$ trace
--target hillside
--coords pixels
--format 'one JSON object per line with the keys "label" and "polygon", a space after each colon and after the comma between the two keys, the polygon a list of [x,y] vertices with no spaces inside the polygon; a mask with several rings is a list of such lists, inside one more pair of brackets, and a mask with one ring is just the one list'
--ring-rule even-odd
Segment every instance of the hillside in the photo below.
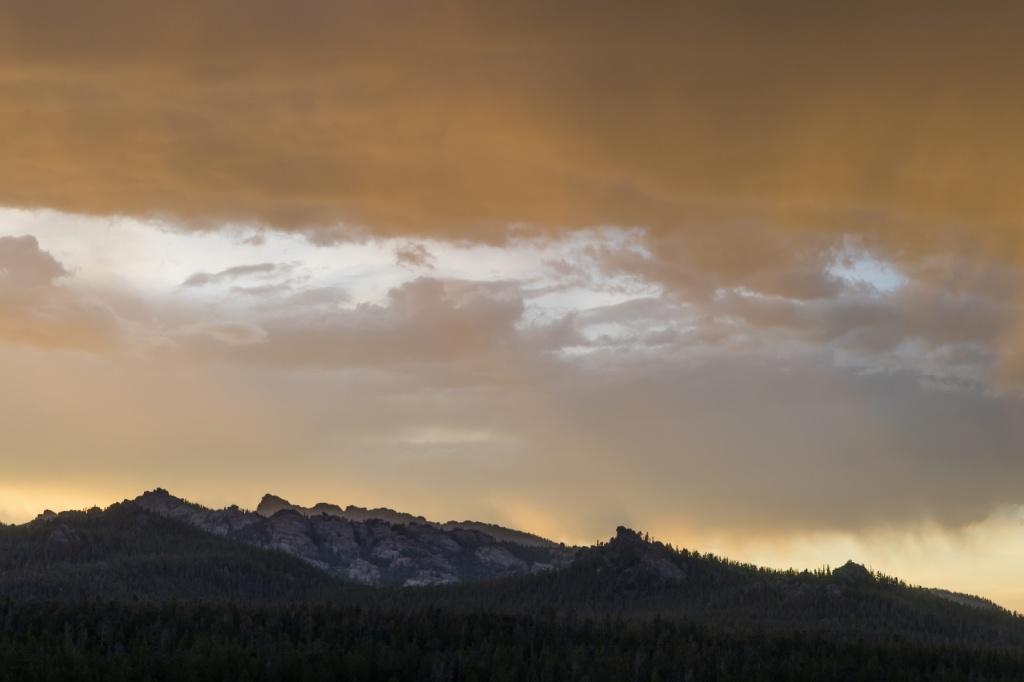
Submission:
{"label": "hillside", "polygon": [[133,599],[288,600],[321,598],[335,592],[338,584],[324,573],[289,555],[246,545],[196,529],[184,523],[160,517],[130,503],[120,503],[102,511],[70,512],[48,515],[25,525],[0,527],[0,595],[19,599],[70,600],[99,598],[116,600]]}
{"label": "hillside", "polygon": [[987,601],[966,595],[909,586],[895,578],[873,573],[851,562],[831,571],[779,571],[733,562],[716,556],[675,549],[621,527],[609,542],[581,549],[570,566],[560,571],[481,584],[442,586],[429,591],[394,594],[395,603],[467,610],[485,609],[506,613],[535,613],[544,609],[595,615],[615,614],[638,618],[684,618],[714,626],[765,628],[773,630],[853,634],[869,638],[898,636],[925,643],[1008,647],[1024,649],[1024,619]]}

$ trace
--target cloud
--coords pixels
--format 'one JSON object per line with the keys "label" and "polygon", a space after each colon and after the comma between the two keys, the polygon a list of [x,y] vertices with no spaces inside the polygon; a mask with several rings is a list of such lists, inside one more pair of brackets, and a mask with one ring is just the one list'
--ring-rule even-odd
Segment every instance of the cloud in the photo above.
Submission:
{"label": "cloud", "polygon": [[1004,389],[1018,391],[1024,390],[1024,323],[1017,323],[1006,331],[998,340],[999,358],[998,386]]}
{"label": "cloud", "polygon": [[709,313],[742,320],[760,331],[786,330],[811,342],[833,342],[868,353],[883,351],[910,340],[921,340],[932,346],[975,343],[987,344],[997,338],[1011,321],[1014,311],[1006,302],[976,297],[951,295],[941,290],[914,286],[886,296],[850,295],[808,302],[730,292],[716,299],[707,309]]}
{"label": "cloud", "polygon": [[[1018,398],[989,390],[987,374],[996,368],[996,339],[1016,344],[1011,282],[1005,273],[962,269],[955,286],[936,278],[931,267],[907,270],[901,287],[884,292],[846,281],[811,298],[698,285],[689,300],[673,289],[628,296],[621,303],[593,304],[577,292],[603,254],[569,254],[548,280],[483,281],[433,276],[400,281],[376,301],[361,300],[324,281],[300,282],[272,297],[181,295],[174,278],[162,296],[137,300],[124,292],[90,291],[35,244],[18,261],[35,264],[20,281],[51,282],[17,288],[26,304],[0,306],[0,364],[9,380],[32,390],[1,405],[6,437],[20,449],[36,453],[18,476],[41,476],[59,465],[71,479],[89,476],[84,466],[58,458],[77,442],[138,485],[177,476],[173,450],[188,450],[188,461],[216,461],[212,479],[252,486],[273,476],[310,491],[328,481],[397,497],[361,501],[492,519],[494,500],[515,499],[544,516],[544,529],[569,537],[600,537],[611,523],[677,523],[744,537],[843,532],[932,523],[945,528],[963,528],[1003,505],[1017,504],[1024,474],[1017,457],[1024,419]],[[561,302],[544,309],[532,289],[563,286]],[[15,346],[89,348],[104,353],[33,353]],[[246,433],[253,414],[259,414],[259,445]],[[31,424],[60,423],[62,428],[42,435]]]}
{"label": "cloud", "polygon": [[262,297],[272,297],[292,290],[292,285],[288,282],[281,282],[269,284],[250,286],[232,286],[230,292],[249,296]]}
{"label": "cloud", "polygon": [[48,348],[71,348],[89,350],[106,349],[115,344],[120,331],[118,318],[104,302],[90,297],[78,296],[55,283],[70,274],[50,253],[42,249],[34,235],[15,237],[0,237],[0,342],[20,344]]}
{"label": "cloud", "polygon": [[109,350],[117,344],[122,330],[117,316],[100,301],[74,298],[61,291],[52,291],[37,297],[0,295],[0,341],[52,349],[72,349],[94,351]]}
{"label": "cloud", "polygon": [[395,248],[395,252],[396,262],[400,265],[411,267],[427,268],[434,269],[434,258],[430,251],[423,244],[415,243],[406,243],[400,245]]}
{"label": "cloud", "polygon": [[[764,231],[762,245],[745,252],[740,236],[726,231],[694,252],[677,243],[651,252],[626,244],[624,248],[604,244],[587,255],[605,273],[632,273],[647,281],[662,283],[661,297],[636,299],[615,307],[590,310],[580,318],[583,324],[602,329],[617,325],[621,330],[600,340],[603,345],[625,346],[674,339],[670,347],[738,352],[831,353],[837,362],[870,371],[914,370],[934,380],[955,379],[1007,391],[1016,381],[1013,371],[1014,336],[1011,332],[1021,318],[1019,295],[1024,270],[953,254],[922,256],[896,263],[878,258],[851,235],[829,240],[774,238]],[[671,249],[679,249],[676,256],[664,258]],[[726,247],[724,253],[714,253],[716,245]]]}
{"label": "cloud", "polygon": [[[7,3],[0,12],[0,124],[8,133],[0,143],[0,204],[106,215],[155,216],[178,228],[210,229],[239,223],[295,232],[322,246],[377,237],[398,238],[397,261],[420,268],[433,262],[420,241],[509,243],[510,236],[560,239],[585,226],[637,227],[626,248],[593,247],[604,273],[626,274],[673,290],[683,301],[711,301],[718,291],[740,289],[794,301],[835,300],[850,287],[835,267],[852,235],[861,247],[908,277],[940,276],[939,286],[953,286],[955,263],[1013,272],[1009,299],[1021,293],[1024,248],[1020,191],[1024,142],[1018,126],[1024,99],[998,84],[1014,81],[1023,43],[1014,33],[1023,12],[1010,4],[981,11],[929,4],[825,6],[785,3],[768,8],[662,7],[634,13],[610,2],[497,6],[456,5],[443,12],[315,1],[289,13],[269,1],[252,3],[243,22],[220,3],[161,7],[159,19],[129,3],[113,0],[84,12],[53,12],[29,2]],[[197,273],[185,281],[196,288],[244,274],[229,270]],[[896,338],[860,329],[858,344],[886,347]]]}
{"label": "cloud", "polygon": [[205,336],[230,346],[237,346],[263,342],[267,336],[266,332],[258,326],[253,324],[240,322],[208,322],[191,324],[177,330],[177,334]]}
{"label": "cloud", "polygon": [[57,279],[69,275],[68,271],[49,253],[41,249],[36,238],[30,235],[18,237],[0,237],[0,285],[7,287],[49,286]]}
{"label": "cloud", "polygon": [[259,322],[266,335],[265,342],[242,349],[201,348],[197,351],[223,361],[261,366],[352,368],[359,367],[388,367],[398,370],[441,366],[461,381],[491,381],[533,361],[536,353],[554,339],[542,340],[539,329],[519,330],[524,308],[522,295],[514,284],[418,278],[391,289],[382,304],[362,303],[339,308],[345,299],[330,289],[313,290],[294,295],[284,305],[267,310]]}
{"label": "cloud", "polygon": [[288,270],[289,266],[273,263],[260,263],[230,267],[214,273],[198,272],[191,275],[183,282],[181,286],[194,287],[205,286],[211,284],[254,276],[264,277]]}
{"label": "cloud", "polygon": [[[174,3],[154,14],[128,2],[113,0],[84,11],[52,10],[27,1],[6,3],[0,16],[0,121],[5,129],[0,204],[106,215],[169,216],[196,226],[245,221],[306,232],[324,244],[351,232],[497,241],[516,223],[546,232],[606,224],[649,227],[667,265],[683,248],[739,265],[767,244],[757,234],[764,224],[785,235],[866,233],[894,254],[963,248],[993,260],[1021,262],[1019,177],[1024,141],[1017,126],[1024,99],[1000,85],[1014,80],[1021,55],[1020,8],[1010,5],[980,9],[911,2],[896,10],[883,4],[822,5],[788,2],[767,7],[679,6],[626,10],[616,2],[518,4],[514,7],[458,4],[443,12],[316,0],[293,12],[270,2],[251,2],[243,22],[223,3]],[[769,285],[810,292],[829,283],[796,272],[793,279]],[[714,237],[725,224],[741,237],[716,248]],[[790,261],[785,250],[768,244],[769,254]]]}

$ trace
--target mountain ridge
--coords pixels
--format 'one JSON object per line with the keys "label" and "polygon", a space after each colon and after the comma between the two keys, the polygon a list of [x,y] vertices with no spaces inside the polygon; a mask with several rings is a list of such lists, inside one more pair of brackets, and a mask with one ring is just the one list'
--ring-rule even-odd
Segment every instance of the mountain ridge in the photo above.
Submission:
{"label": "mountain ridge", "polygon": [[[714,628],[769,629],[775,632],[845,633],[842,637],[888,637],[898,634],[925,646],[1011,647],[1024,652],[1024,618],[978,598],[911,586],[851,562],[834,570],[777,571],[669,546],[622,526],[609,541],[577,549],[564,565],[535,572],[501,572],[492,576],[466,573],[457,581],[422,581],[403,579],[409,572],[368,584],[330,566],[326,569],[282,547],[255,541],[276,524],[309,529],[319,522],[332,527],[360,526],[359,533],[394,539],[393,533],[425,533],[434,538],[457,532],[476,549],[502,547],[492,538],[470,531],[444,531],[426,525],[392,525],[377,520],[353,522],[324,515],[310,518],[292,510],[281,510],[269,519],[236,508],[208,510],[157,490],[101,510],[56,513],[19,526],[0,526],[0,599],[41,599],[79,602],[83,599],[261,601],[326,603],[414,614],[425,608],[453,614],[493,613],[517,617],[546,613],[576,613],[587,617],[680,618]],[[208,521],[208,531],[194,524]]]}
{"label": "mountain ridge", "polygon": [[502,540],[475,528],[445,527],[417,521],[395,522],[374,517],[357,520],[326,513],[306,513],[289,505],[262,504],[264,513],[245,511],[234,505],[219,510],[211,509],[177,498],[163,488],[144,493],[130,502],[159,515],[179,520],[211,533],[261,548],[278,550],[296,557],[336,578],[364,585],[408,586],[441,584],[502,577],[551,570],[566,566],[575,550],[559,545],[526,545]]}
{"label": "mountain ridge", "polygon": [[[1024,619],[1003,612],[968,607],[881,579],[862,568],[847,567],[857,578],[759,569],[669,547],[622,527],[610,541],[581,549],[570,565],[560,570],[483,581],[418,587],[361,587],[348,585],[284,552],[252,547],[125,501],[103,510],[54,513],[22,525],[0,527],[0,682],[61,679],[118,680],[357,680],[453,682],[457,680],[689,680],[796,681],[1001,682],[1024,679]],[[274,518],[311,521],[297,512],[283,509]],[[195,513],[188,505],[177,514]]]}
{"label": "mountain ridge", "polygon": [[425,524],[448,530],[454,529],[473,530],[485,533],[499,540],[530,546],[549,547],[557,546],[558,543],[529,532],[513,529],[490,523],[470,520],[459,521],[451,520],[444,522],[431,521],[422,516],[397,511],[386,507],[368,508],[351,505],[343,508],[336,504],[324,502],[319,502],[310,507],[303,507],[271,493],[266,493],[255,510],[258,514],[269,517],[281,510],[290,509],[307,516],[326,514],[355,521],[378,520],[401,524],[418,523]]}
{"label": "mountain ridge", "polygon": [[[403,521],[395,523],[372,516],[362,521],[328,513],[328,507],[345,512],[340,506],[321,502],[310,508],[297,508],[285,499],[268,494],[261,500],[262,514],[233,505],[215,510],[174,496],[161,487],[107,508],[134,506],[162,517],[181,522],[209,534],[260,549],[285,553],[342,582],[371,586],[427,586],[520,577],[545,572],[564,575],[581,570],[614,575],[620,587],[632,585],[637,593],[664,588],[694,580],[694,567],[709,561],[755,573],[794,576],[820,575],[818,571],[775,571],[685,550],[677,550],[621,525],[609,542],[581,548],[518,546],[474,529],[445,528],[445,524],[420,523],[421,517],[382,508],[371,510],[349,506],[372,514],[382,509],[400,516]],[[826,573],[833,587],[870,586],[881,581],[908,587],[902,581],[875,573],[852,560]],[[975,609],[1009,612],[988,599],[935,587],[912,588],[940,600]],[[67,514],[84,514],[88,517],[106,513],[95,507],[87,512],[45,512],[23,526],[54,525],[53,542],[60,544],[66,531],[61,519]],[[444,549],[459,557],[462,563],[455,567]],[[425,547],[442,552],[440,557],[422,553]]]}

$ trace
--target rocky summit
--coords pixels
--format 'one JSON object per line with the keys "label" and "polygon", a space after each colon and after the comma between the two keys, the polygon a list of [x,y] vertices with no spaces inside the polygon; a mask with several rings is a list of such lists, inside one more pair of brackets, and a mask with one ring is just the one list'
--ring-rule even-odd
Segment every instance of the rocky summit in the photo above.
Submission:
{"label": "rocky summit", "polygon": [[[153,513],[182,521],[213,534],[230,538],[248,545],[285,552],[337,578],[366,585],[414,586],[452,583],[538,573],[564,567],[571,562],[575,550],[545,540],[541,543],[520,543],[486,532],[490,525],[475,522],[442,524],[431,523],[420,517],[384,510],[396,516],[380,518],[372,516],[376,511],[322,504],[310,509],[296,507],[281,498],[265,495],[256,512],[245,511],[235,506],[214,510],[182,500],[160,488],[140,495],[133,503]],[[351,509],[367,513],[363,516],[349,515]]]}

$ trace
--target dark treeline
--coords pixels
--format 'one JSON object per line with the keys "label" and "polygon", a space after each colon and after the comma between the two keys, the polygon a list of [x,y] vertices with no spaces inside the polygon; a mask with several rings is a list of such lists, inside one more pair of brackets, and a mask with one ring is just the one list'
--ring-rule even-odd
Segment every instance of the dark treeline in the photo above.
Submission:
{"label": "dark treeline", "polygon": [[48,604],[2,600],[0,604],[0,681],[63,680],[464,680],[724,680],[921,680],[1024,680],[1024,653],[1020,650],[984,650],[966,646],[913,644],[898,636],[878,640],[801,632],[779,633],[757,628],[720,628],[666,618],[581,617],[554,611],[520,615],[428,609],[390,610],[327,604],[260,606],[233,604],[160,604],[101,602]]}

